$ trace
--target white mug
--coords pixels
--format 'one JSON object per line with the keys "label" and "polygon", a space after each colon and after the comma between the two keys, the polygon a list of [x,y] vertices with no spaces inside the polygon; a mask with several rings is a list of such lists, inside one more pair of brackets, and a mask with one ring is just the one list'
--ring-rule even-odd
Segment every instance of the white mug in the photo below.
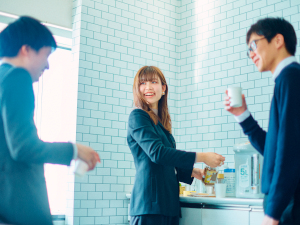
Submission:
{"label": "white mug", "polygon": [[85,174],[88,170],[89,168],[88,164],[80,159],[78,159],[75,161],[75,165],[74,174],[81,177],[85,175]]}
{"label": "white mug", "polygon": [[242,88],[240,87],[229,87],[228,90],[228,95],[231,99],[230,100],[231,103],[230,104],[231,107],[241,107],[242,105]]}

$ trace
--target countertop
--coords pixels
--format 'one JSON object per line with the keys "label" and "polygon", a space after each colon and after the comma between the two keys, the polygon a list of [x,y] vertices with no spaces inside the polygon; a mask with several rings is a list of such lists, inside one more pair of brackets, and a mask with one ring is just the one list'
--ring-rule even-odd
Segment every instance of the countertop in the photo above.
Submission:
{"label": "countertop", "polygon": [[[244,207],[250,207],[255,206],[252,208],[262,208],[263,204],[263,199],[256,199],[236,198],[231,198],[227,197],[225,198],[205,197],[190,197],[180,196],[180,202],[185,203],[191,203],[217,205],[224,205],[222,206],[229,205],[234,205]],[[127,193],[126,196],[129,200],[131,196],[131,194]]]}

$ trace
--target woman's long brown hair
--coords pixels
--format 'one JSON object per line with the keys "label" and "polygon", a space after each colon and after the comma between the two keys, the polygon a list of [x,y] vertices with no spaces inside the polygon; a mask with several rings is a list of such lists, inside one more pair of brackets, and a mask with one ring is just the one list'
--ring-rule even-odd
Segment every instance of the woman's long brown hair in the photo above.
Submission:
{"label": "woman's long brown hair", "polygon": [[[167,99],[168,93],[168,88],[165,77],[160,69],[154,66],[145,66],[141,68],[140,68],[136,75],[134,79],[133,89],[134,105],[139,108],[147,112],[152,120],[157,126],[157,124],[159,120],[166,130],[168,130],[171,134],[171,118],[168,109]],[[145,81],[152,81],[156,79],[157,77],[159,78],[162,84],[162,85],[166,85],[165,95],[162,96],[158,103],[158,116],[151,110],[150,106],[145,99],[144,100],[143,94],[140,93],[140,84]]]}

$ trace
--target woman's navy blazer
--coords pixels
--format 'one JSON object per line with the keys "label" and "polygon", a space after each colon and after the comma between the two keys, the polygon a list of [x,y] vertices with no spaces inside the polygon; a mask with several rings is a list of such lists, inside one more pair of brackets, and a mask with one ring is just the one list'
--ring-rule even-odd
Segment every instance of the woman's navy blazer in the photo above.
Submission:
{"label": "woman's navy blazer", "polygon": [[[135,181],[132,192],[130,206],[130,216],[149,214],[158,214],[168,216],[180,216],[179,190],[179,181],[191,184],[193,180],[191,176],[196,154],[195,152],[188,152],[177,150],[173,136],[166,130],[160,122],[156,125],[154,123],[146,112],[140,109],[134,109],[129,116],[127,141],[133,155],[136,171]],[[176,169],[177,174],[174,173]]]}

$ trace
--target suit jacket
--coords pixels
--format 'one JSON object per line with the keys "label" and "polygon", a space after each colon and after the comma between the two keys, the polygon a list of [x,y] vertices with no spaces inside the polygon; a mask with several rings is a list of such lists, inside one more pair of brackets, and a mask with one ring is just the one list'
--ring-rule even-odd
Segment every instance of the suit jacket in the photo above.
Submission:
{"label": "suit jacket", "polygon": [[32,86],[32,80],[30,75],[24,68],[15,68],[8,64],[3,63],[0,67],[0,223],[10,224],[39,225],[48,225],[52,224],[44,175],[44,163],[52,163],[69,165],[73,156],[73,147],[71,143],[49,143],[41,141],[38,137],[33,118],[34,114],[34,94]]}
{"label": "suit jacket", "polygon": [[[136,176],[131,196],[130,209],[130,216],[149,214],[158,214],[168,216],[180,216],[179,190],[179,181],[191,184],[193,180],[191,176],[196,154],[191,152],[176,150],[175,141],[173,137],[163,126],[159,121],[156,126],[146,112],[140,109],[134,109],[129,116],[127,140],[133,156],[136,169]],[[177,175],[174,173],[176,168]]]}

